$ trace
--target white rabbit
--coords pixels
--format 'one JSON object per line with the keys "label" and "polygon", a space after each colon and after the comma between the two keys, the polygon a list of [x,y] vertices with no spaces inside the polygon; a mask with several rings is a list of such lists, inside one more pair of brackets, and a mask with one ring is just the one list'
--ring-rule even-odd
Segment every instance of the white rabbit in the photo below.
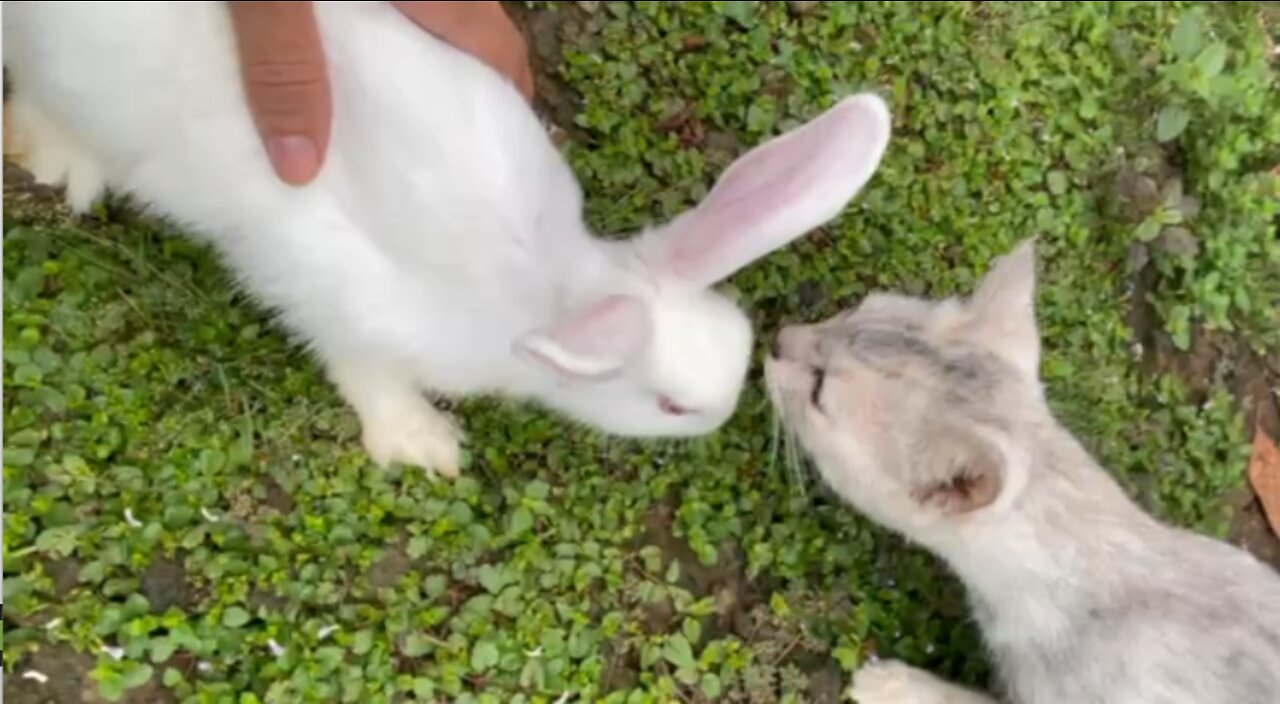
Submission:
{"label": "white rabbit", "polygon": [[884,102],[870,93],[846,98],[810,123],[752,150],[728,169],[702,204],[665,225],[622,242],[594,238],[583,221],[581,191],[573,173],[515,87],[480,61],[434,38],[382,2],[317,2],[314,7],[330,73],[334,118],[326,165],[313,183],[298,189],[277,181],[257,135],[243,92],[229,17],[223,2],[98,2],[4,2],[4,57],[13,81],[11,120],[27,144],[30,170],[39,181],[64,184],[71,207],[84,210],[108,187],[125,193],[213,244],[257,300],[279,314],[282,323],[313,350],[361,422],[363,446],[376,463],[406,463],[456,477],[462,433],[423,394],[457,397],[487,393],[532,401],[607,433],[637,437],[698,435],[718,428],[734,412],[749,362],[753,336],[749,320],[730,299],[710,288],[737,270],[837,216],[873,175],[890,138],[890,115]]}

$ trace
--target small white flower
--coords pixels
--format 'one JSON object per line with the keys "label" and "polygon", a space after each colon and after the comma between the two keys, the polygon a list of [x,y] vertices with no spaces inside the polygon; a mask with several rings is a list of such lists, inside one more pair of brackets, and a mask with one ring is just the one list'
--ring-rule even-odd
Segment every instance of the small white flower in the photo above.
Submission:
{"label": "small white flower", "polygon": [[113,659],[118,661],[124,658],[124,652],[123,648],[110,646],[103,646],[101,651]]}
{"label": "small white flower", "polygon": [[273,639],[268,640],[268,646],[272,654],[277,658],[281,657],[285,654],[286,650]]}
{"label": "small white flower", "polygon": [[213,514],[206,508],[202,506],[201,511],[202,516],[209,522],[219,522],[220,518]]}
{"label": "small white flower", "polygon": [[134,528],[138,528],[143,526],[143,524],[135,518],[131,508],[126,507],[124,510],[125,519],[128,525]]}
{"label": "small white flower", "polygon": [[48,676],[41,672],[33,670],[27,670],[22,675],[23,679],[33,680],[41,684],[46,684],[49,680]]}
{"label": "small white flower", "polygon": [[62,625],[64,618],[58,617],[49,621],[45,626],[46,630],[51,630],[57,628]]}
{"label": "small white flower", "polygon": [[213,668],[212,664],[206,661],[199,661],[197,664],[197,669],[201,672],[206,673],[211,672]]}
{"label": "small white flower", "polygon": [[334,632],[340,629],[335,625],[330,625],[324,627],[320,629],[317,635],[318,639],[322,640],[326,638]]}

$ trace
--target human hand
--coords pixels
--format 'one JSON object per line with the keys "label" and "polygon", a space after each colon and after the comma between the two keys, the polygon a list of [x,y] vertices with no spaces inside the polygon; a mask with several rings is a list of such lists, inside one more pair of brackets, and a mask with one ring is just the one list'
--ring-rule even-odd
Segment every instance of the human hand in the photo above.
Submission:
{"label": "human hand", "polygon": [[[314,178],[323,163],[328,146],[332,109],[327,70],[311,2],[291,1],[235,1],[229,5],[249,107],[277,177],[292,185],[304,185]],[[524,39],[496,0],[478,1],[441,1],[391,2],[401,13],[429,32],[484,61],[512,81],[525,97],[531,101],[534,87]]]}

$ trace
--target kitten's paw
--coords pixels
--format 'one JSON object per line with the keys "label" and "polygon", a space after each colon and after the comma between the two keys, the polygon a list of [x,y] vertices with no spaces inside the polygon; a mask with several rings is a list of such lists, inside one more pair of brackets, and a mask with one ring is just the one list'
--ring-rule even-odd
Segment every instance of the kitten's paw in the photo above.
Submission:
{"label": "kitten's paw", "polygon": [[881,660],[865,664],[855,674],[848,694],[858,704],[940,704],[946,700],[939,696],[935,678],[928,673],[896,660]]}
{"label": "kitten's paw", "polygon": [[362,444],[373,461],[383,467],[398,463],[420,467],[431,473],[452,479],[458,477],[463,435],[452,420],[423,397],[414,396],[405,398],[395,403],[380,403],[379,413],[373,418],[362,418]]}

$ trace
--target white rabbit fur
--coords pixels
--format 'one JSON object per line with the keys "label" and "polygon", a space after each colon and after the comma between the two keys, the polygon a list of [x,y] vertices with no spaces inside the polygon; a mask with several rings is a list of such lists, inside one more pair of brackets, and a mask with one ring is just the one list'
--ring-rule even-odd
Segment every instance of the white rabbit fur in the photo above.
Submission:
{"label": "white rabbit fur", "polygon": [[378,463],[403,462],[455,477],[462,434],[422,394],[457,396],[492,393],[535,401],[604,432],[633,436],[689,436],[713,431],[733,414],[749,361],[753,333],[744,313],[711,285],[837,215],[874,174],[889,140],[890,118],[884,102],[869,94],[846,98],[810,124],[748,153],[727,171],[702,205],[665,225],[623,242],[594,239],[583,221],[580,185],[515,87],[488,67],[416,27],[385,2],[317,2],[314,7],[330,73],[334,118],[326,164],[315,182],[299,189],[279,182],[270,167],[245,103],[229,17],[222,2],[152,2],[5,2],[3,12],[5,62],[13,80],[12,125],[28,143],[28,167],[39,181],[65,184],[70,206],[83,211],[108,187],[125,193],[213,244],[251,293],[319,356],[333,382],[361,419],[364,448]]}

